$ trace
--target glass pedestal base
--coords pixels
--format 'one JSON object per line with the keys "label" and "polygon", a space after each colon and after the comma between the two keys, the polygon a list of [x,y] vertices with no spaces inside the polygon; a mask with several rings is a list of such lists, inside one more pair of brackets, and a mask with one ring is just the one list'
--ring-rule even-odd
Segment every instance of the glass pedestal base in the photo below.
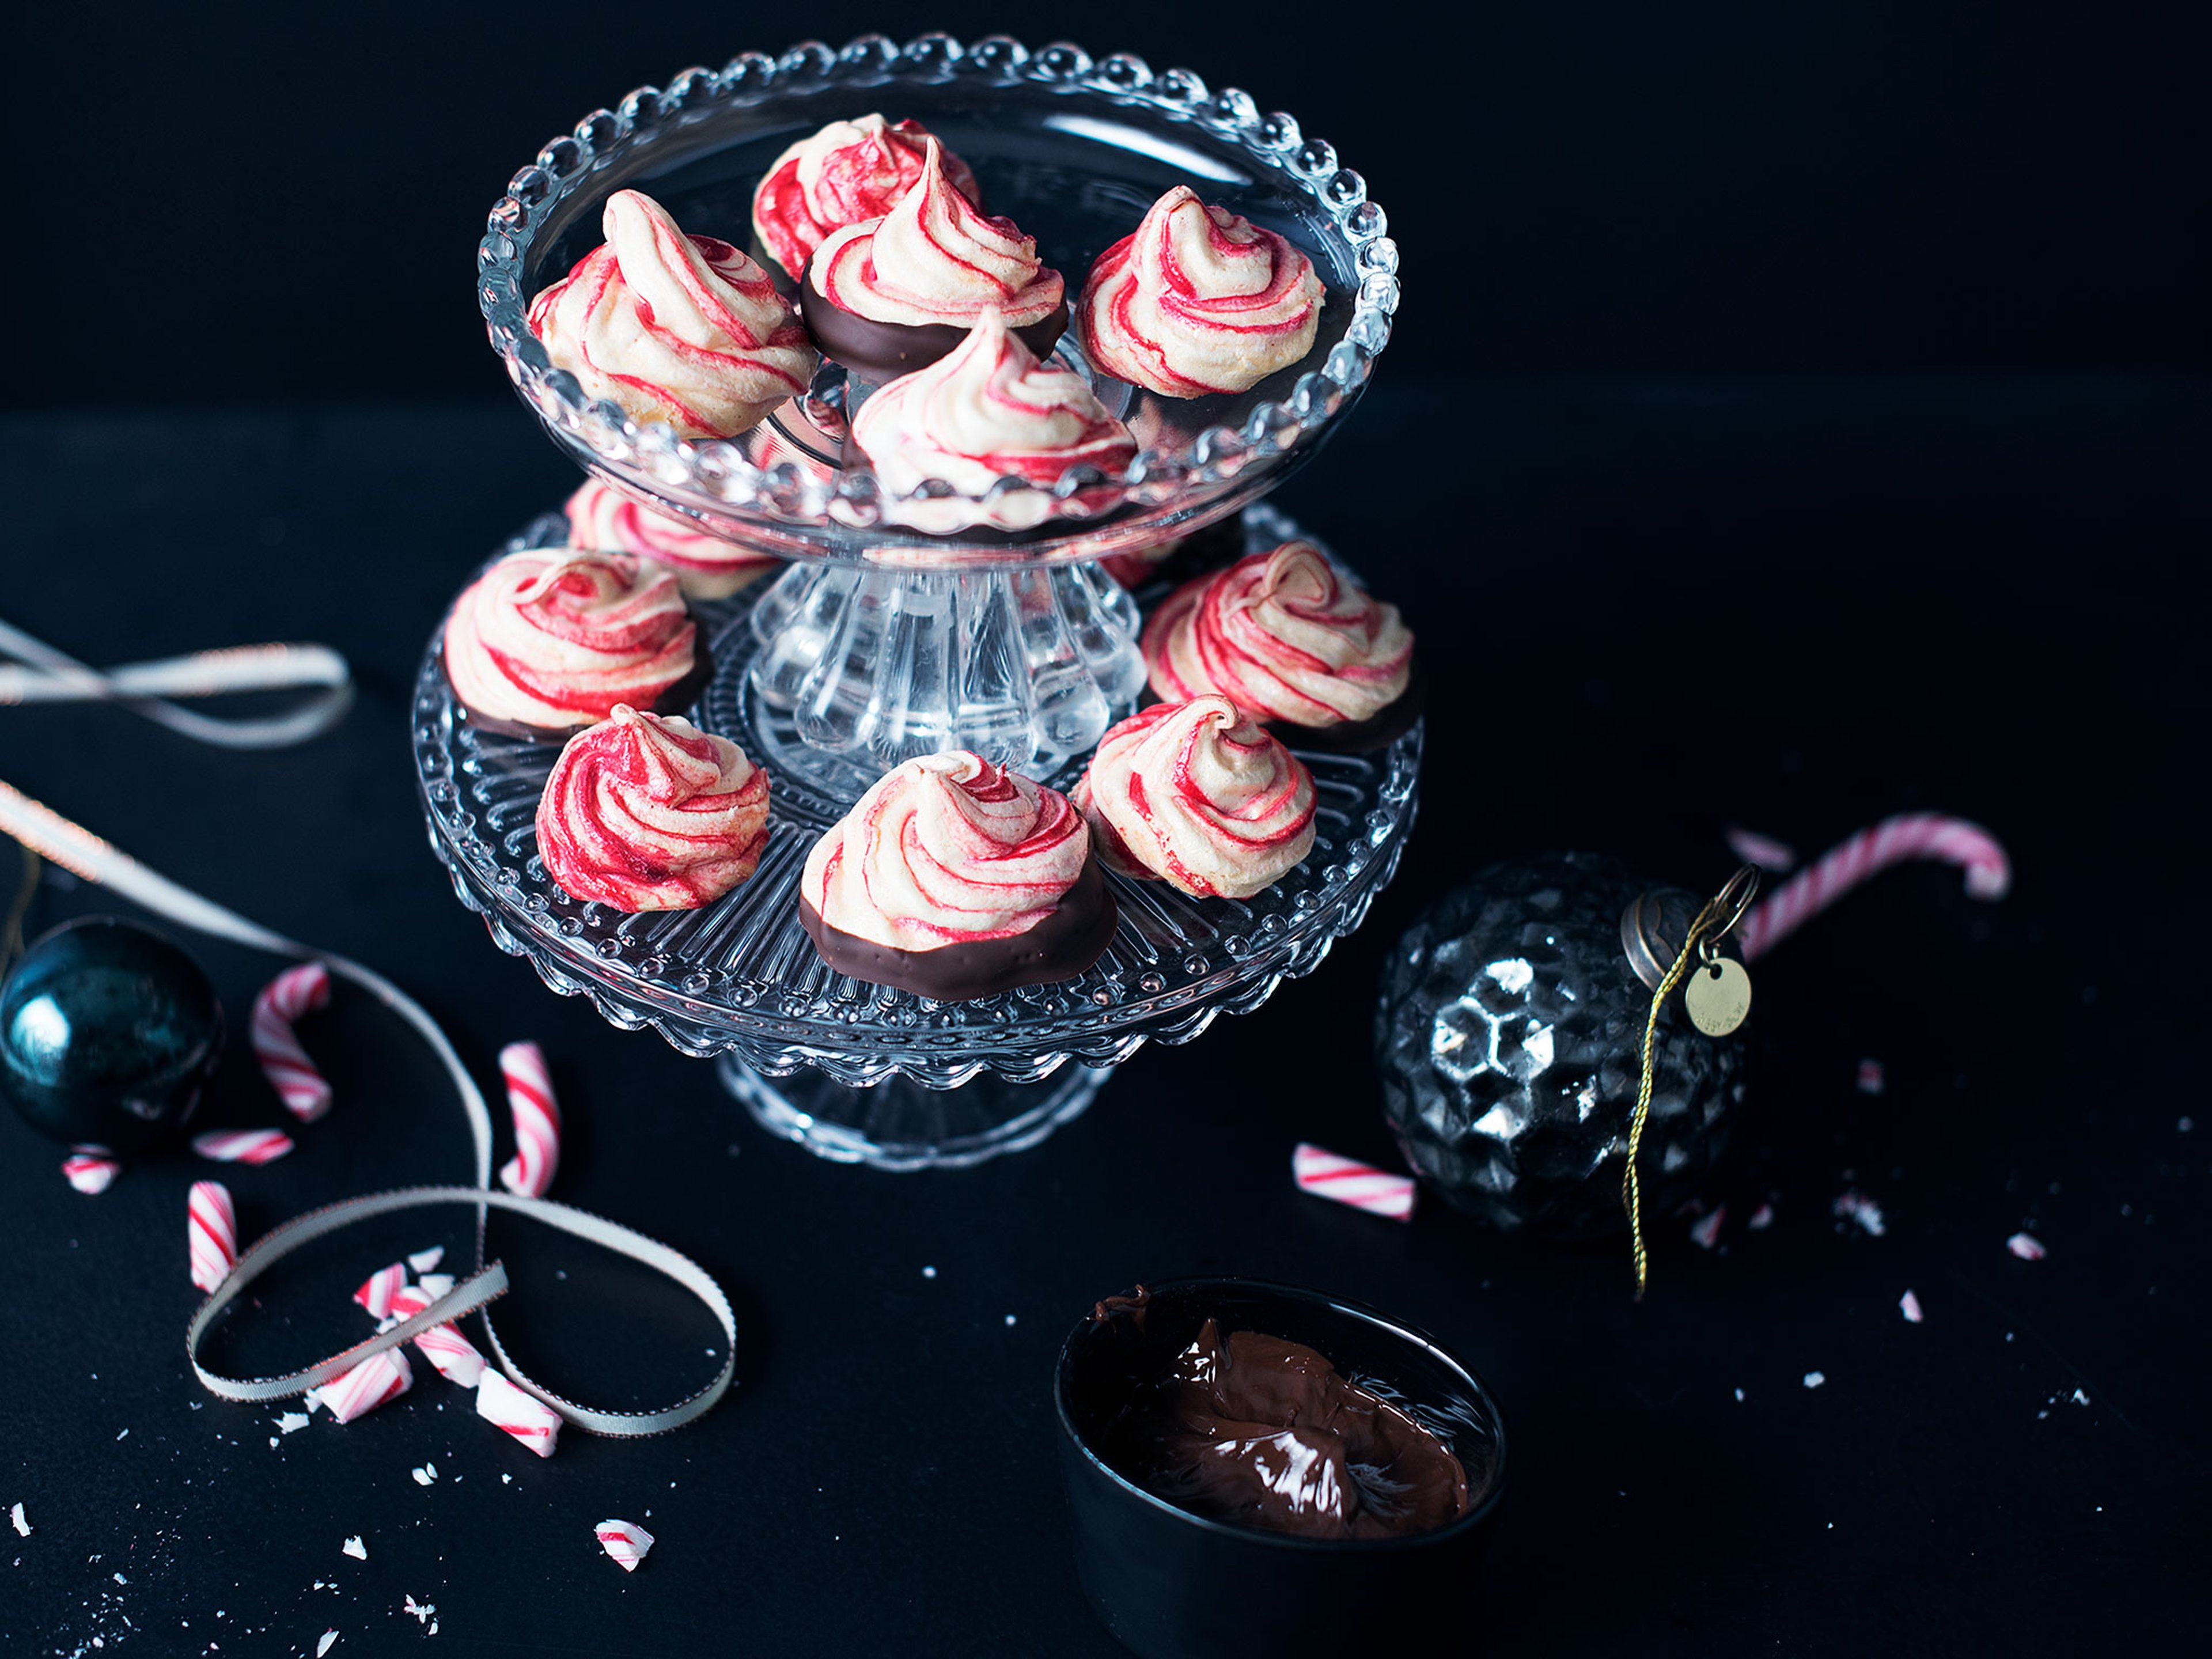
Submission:
{"label": "glass pedestal base", "polygon": [[810,1068],[787,1078],[769,1078],[732,1054],[717,1061],[717,1076],[763,1127],[828,1159],[898,1171],[971,1166],[996,1156],[1031,1147],[1085,1110],[1115,1067],[1069,1063],[1040,1083],[1016,1083],[988,1071],[955,1089],[931,1089],[898,1075],[868,1089],[848,1087]]}

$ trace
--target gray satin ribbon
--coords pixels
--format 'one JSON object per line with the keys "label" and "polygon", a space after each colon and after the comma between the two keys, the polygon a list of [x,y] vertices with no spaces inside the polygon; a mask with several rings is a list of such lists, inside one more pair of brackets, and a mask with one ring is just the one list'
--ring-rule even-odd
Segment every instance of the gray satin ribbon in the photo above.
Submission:
{"label": "gray satin ribbon", "polygon": [[[469,1118],[474,1147],[475,1185],[410,1188],[346,1200],[286,1222],[253,1243],[198,1310],[185,1332],[186,1357],[203,1385],[222,1399],[260,1403],[302,1394],[429,1328],[474,1311],[482,1314],[484,1331],[501,1370],[514,1383],[588,1431],[617,1437],[664,1433],[695,1419],[719,1401],[733,1378],[736,1322],[726,1294],[706,1271],[673,1248],[587,1212],[548,1200],[520,1197],[491,1188],[493,1127],[484,1098],[440,1027],[422,1008],[380,975],[345,957],[311,950],[179,885],[0,781],[0,831],[80,876],[186,928],[281,956],[320,962],[333,974],[362,988],[416,1029],[444,1065]],[[650,1267],[674,1279],[705,1304],[724,1333],[723,1364],[707,1386],[672,1407],[638,1413],[604,1411],[570,1401],[521,1372],[505,1351],[485,1306],[507,1288],[504,1266],[484,1259],[487,1210],[495,1207],[537,1219]],[[424,1310],[345,1351],[295,1372],[266,1379],[234,1379],[211,1372],[199,1360],[201,1345],[213,1321],[252,1279],[292,1250],[356,1222],[397,1211],[441,1204],[470,1204],[477,1208],[477,1269]]]}

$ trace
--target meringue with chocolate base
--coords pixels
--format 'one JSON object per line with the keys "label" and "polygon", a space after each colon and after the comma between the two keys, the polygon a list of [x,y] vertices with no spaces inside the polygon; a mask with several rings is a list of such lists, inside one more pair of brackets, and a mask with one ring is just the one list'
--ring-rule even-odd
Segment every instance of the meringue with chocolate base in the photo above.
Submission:
{"label": "meringue with chocolate base", "polygon": [[494,725],[550,732],[586,726],[607,717],[620,703],[651,706],[694,671],[696,632],[674,576],[629,556],[561,549],[518,551],[501,559],[459,596],[444,629],[443,660],[456,695],[474,715]]}
{"label": "meringue with chocolate base", "polygon": [[[879,113],[832,122],[786,149],[769,167],[752,198],[751,223],[761,245],[795,281],[820,243],[837,230],[883,217],[923,174],[930,133],[911,118],[888,124]],[[943,169],[951,186],[972,204],[981,200],[973,173],[956,154],[942,151]]]}
{"label": "meringue with chocolate base", "polygon": [[1060,274],[1042,265],[1034,242],[1009,220],[984,216],[956,189],[933,137],[920,178],[881,218],[836,231],[820,245],[807,264],[799,305],[817,346],[834,360],[878,379],[921,368],[953,349],[987,311],[996,311],[1039,356],[1049,351],[1066,323],[1066,290]]}
{"label": "meringue with chocolate base", "polygon": [[623,704],[606,720],[569,739],[548,780],[536,816],[538,854],[549,876],[571,896],[629,913],[698,908],[720,896],[752,875],[768,840],[769,781],[732,741],[700,731],[681,717],[663,718]]}
{"label": "meringue with chocolate base", "polygon": [[702,600],[721,599],[735,593],[780,562],[772,557],[746,550],[707,534],[686,520],[644,507],[597,479],[588,479],[565,504],[571,544],[576,548],[629,553],[670,568],[687,597]]}
{"label": "meringue with chocolate base", "polygon": [[733,246],[710,236],[686,235],[659,203],[627,189],[610,196],[602,217],[605,242],[532,301],[528,324],[555,365],[575,375],[587,398],[611,399],[636,419],[666,422],[683,437],[728,437],[749,429],[772,410],[805,389],[817,361],[802,327],[763,267]]}
{"label": "meringue with chocolate base", "polygon": [[879,780],[811,849],[800,877],[801,919],[825,962],[839,972],[940,1000],[958,1000],[1079,975],[1096,960],[1111,938],[1116,913],[1092,858],[1088,830],[1066,796],[964,750],[910,759]]}
{"label": "meringue with chocolate base", "polygon": [[1073,799],[1093,830],[1102,861],[1124,875],[1160,878],[1194,897],[1247,898],[1267,887],[1300,863],[1315,843],[1315,790],[1312,775],[1279,741],[1223,696],[1209,694],[1182,702],[1154,704],[1111,727],[1102,738]]}
{"label": "meringue with chocolate base", "polygon": [[884,518],[933,533],[946,533],[979,523],[1009,530],[1029,529],[1051,517],[1101,513],[1120,501],[1121,486],[1103,483],[1059,499],[1040,490],[1011,491],[989,502],[939,498],[905,501],[929,480],[944,480],[967,496],[981,496],[1000,477],[1018,477],[1049,489],[1074,467],[1088,465],[1111,477],[1134,458],[1135,443],[1124,425],[1107,413],[1079,373],[1055,363],[1041,362],[1008,329],[997,312],[986,312],[963,345],[932,367],[895,380],[870,396],[853,422],[853,441],[868,458],[885,493]]}
{"label": "meringue with chocolate base", "polygon": [[1259,720],[1317,729],[1375,720],[1407,693],[1413,672],[1414,639],[1395,606],[1377,601],[1355,586],[1312,544],[1293,540],[1184,586],[1160,604],[1146,624],[1141,641],[1152,689],[1164,700],[1179,701],[1205,692],[1219,692]]}
{"label": "meringue with chocolate base", "polygon": [[1079,337],[1092,363],[1108,374],[1169,397],[1184,398],[1247,390],[1268,375],[1302,360],[1313,347],[1325,291],[1310,259],[1279,234],[1260,228],[1225,209],[1205,204],[1189,186],[1178,185],[1159,198],[1132,235],[1114,245],[1096,260],[1074,309]]}

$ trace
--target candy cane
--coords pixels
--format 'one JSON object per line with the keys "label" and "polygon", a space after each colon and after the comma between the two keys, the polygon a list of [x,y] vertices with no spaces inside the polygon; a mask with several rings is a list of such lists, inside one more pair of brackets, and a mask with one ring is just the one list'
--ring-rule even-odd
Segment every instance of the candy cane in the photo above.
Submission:
{"label": "candy cane", "polygon": [[316,1121],[331,1109],[332,1089],[297,1041],[292,1024],[307,1012],[326,1006],[330,998],[330,975],[322,963],[310,961],[283,971],[264,987],[254,1001],[250,1026],[251,1043],[265,1075],[287,1108],[303,1123]]}
{"label": "candy cane", "polygon": [[500,1060],[514,1121],[517,1153],[499,1172],[501,1183],[519,1196],[542,1197],[550,1186],[558,1164],[561,1120],[544,1056],[535,1042],[518,1042],[501,1048]]}
{"label": "candy cane", "polygon": [[195,1153],[214,1161],[261,1165],[280,1158],[294,1150],[294,1141],[279,1129],[210,1132],[193,1137],[191,1143]]}
{"label": "candy cane", "polygon": [[77,1191],[87,1195],[97,1195],[104,1192],[120,1171],[121,1164],[105,1147],[80,1144],[63,1163],[62,1170],[67,1182]]}
{"label": "candy cane", "polygon": [[[445,1378],[459,1386],[476,1389],[485,1372],[486,1362],[482,1353],[451,1323],[430,1327],[413,1338],[415,1346]],[[406,1319],[423,1311],[453,1286],[450,1280],[440,1290],[428,1285],[407,1287],[394,1294],[390,1305],[392,1318]]]}
{"label": "candy cane", "polygon": [[1415,1194],[1415,1180],[1352,1160],[1307,1143],[1298,1143],[1293,1152],[1293,1175],[1299,1189],[1363,1211],[1404,1221],[1411,1218]]}
{"label": "candy cane", "polygon": [[1894,865],[1913,859],[1938,859],[1965,868],[1967,893],[1984,901],[2002,898],[2010,885],[2010,865],[2004,849],[1988,831],[1967,821],[1930,812],[1894,816],[1849,837],[1754,907],[1742,920],[1737,941],[1745,961],[1753,960],[1850,890]]}
{"label": "candy cane", "polygon": [[211,1180],[193,1182],[188,1194],[188,1253],[191,1282],[203,1291],[211,1292],[226,1279],[237,1257],[235,1210],[228,1190],[221,1183]]}
{"label": "candy cane", "polygon": [[627,1572],[633,1572],[655,1542],[654,1536],[635,1523],[617,1519],[609,1519],[599,1522],[595,1528],[596,1536],[607,1554]]}
{"label": "candy cane", "polygon": [[354,1293],[353,1299],[374,1318],[381,1322],[392,1312],[395,1296],[405,1287],[407,1271],[404,1263],[394,1263],[374,1272]]}
{"label": "candy cane", "polygon": [[485,1368],[477,1384],[477,1413],[508,1433],[540,1458],[551,1456],[563,1419],[561,1414],[509,1382],[499,1371]]}
{"label": "candy cane", "polygon": [[318,1402],[327,1408],[338,1423],[346,1424],[406,1393],[412,1387],[412,1370],[403,1352],[396,1348],[378,1352],[313,1392]]}

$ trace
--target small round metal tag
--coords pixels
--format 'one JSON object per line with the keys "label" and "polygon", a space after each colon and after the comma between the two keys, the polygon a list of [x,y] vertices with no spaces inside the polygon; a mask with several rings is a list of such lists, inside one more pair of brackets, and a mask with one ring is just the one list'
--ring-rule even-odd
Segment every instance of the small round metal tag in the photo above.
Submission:
{"label": "small round metal tag", "polygon": [[1749,975],[1741,963],[1723,956],[1708,963],[1701,963],[1692,970],[1684,990],[1684,1003],[1690,1018],[1700,1031],[1710,1036],[1724,1036],[1735,1031],[1747,1018],[1751,1003],[1752,988]]}

